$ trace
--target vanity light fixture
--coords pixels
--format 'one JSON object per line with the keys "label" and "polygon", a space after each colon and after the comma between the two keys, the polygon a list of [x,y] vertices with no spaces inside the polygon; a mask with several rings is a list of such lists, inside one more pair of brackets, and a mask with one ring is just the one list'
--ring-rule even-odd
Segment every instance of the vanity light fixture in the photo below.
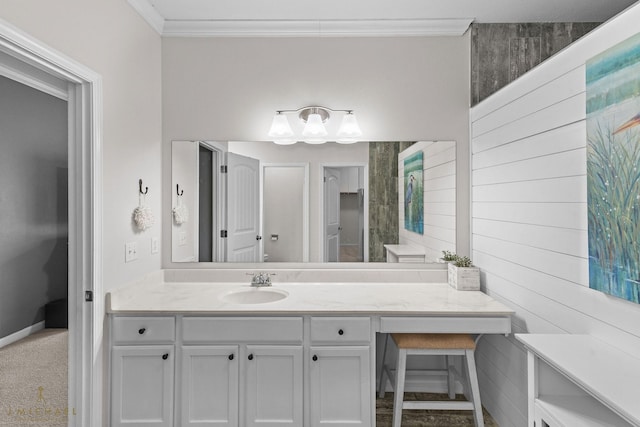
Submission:
{"label": "vanity light fixture", "polygon": [[357,142],[362,133],[358,124],[353,110],[336,110],[318,106],[309,106],[296,110],[281,110],[277,111],[273,119],[271,127],[268,134],[276,144],[285,145],[295,144],[298,140],[293,131],[286,115],[297,113],[299,119],[305,124],[302,133],[302,140],[307,143],[312,144],[322,144],[331,138],[324,124],[331,118],[331,113],[340,113],[344,115],[340,126],[335,136],[335,141],[344,144],[348,144]]}

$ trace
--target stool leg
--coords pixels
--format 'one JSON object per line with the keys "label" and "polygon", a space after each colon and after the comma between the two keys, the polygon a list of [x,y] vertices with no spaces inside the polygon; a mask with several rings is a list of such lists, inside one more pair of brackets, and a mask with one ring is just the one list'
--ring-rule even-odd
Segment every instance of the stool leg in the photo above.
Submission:
{"label": "stool leg", "polygon": [[384,334],[386,335],[384,341],[381,362],[381,367],[379,373],[379,377],[380,381],[379,385],[378,394],[379,398],[384,398],[385,394],[385,391],[387,383],[387,378],[385,366],[386,353],[389,339],[389,334]]}
{"label": "stool leg", "polygon": [[455,391],[455,379],[453,369],[454,365],[454,361],[453,356],[447,355],[446,358],[447,365],[448,387],[448,395],[450,399],[455,399],[456,396]]}
{"label": "stool leg", "polygon": [[392,425],[394,427],[400,427],[401,425],[403,403],[405,380],[406,367],[407,349],[399,349],[396,367],[396,381],[394,389],[394,401]]}
{"label": "stool leg", "polygon": [[476,367],[474,354],[474,350],[466,350],[466,360],[468,371],[468,379],[471,391],[471,394],[474,406],[474,418],[476,427],[484,427],[484,424],[482,410]]}

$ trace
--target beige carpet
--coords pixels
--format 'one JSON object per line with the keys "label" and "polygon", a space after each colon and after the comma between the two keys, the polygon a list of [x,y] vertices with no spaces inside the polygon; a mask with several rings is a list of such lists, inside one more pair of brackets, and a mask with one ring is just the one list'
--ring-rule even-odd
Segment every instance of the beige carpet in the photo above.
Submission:
{"label": "beige carpet", "polygon": [[67,409],[67,373],[68,331],[64,329],[44,329],[22,340],[0,349],[0,426],[10,426],[14,427],[27,426],[58,427],[67,425],[68,416],[73,416],[73,409]]}

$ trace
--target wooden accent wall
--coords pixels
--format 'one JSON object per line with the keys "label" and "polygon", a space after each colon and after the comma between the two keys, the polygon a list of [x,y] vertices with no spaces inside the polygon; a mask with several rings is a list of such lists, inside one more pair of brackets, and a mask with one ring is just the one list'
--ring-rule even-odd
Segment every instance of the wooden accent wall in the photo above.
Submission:
{"label": "wooden accent wall", "polygon": [[473,24],[471,31],[471,105],[474,105],[521,76],[539,64],[597,27],[600,23],[525,23],[523,24]]}

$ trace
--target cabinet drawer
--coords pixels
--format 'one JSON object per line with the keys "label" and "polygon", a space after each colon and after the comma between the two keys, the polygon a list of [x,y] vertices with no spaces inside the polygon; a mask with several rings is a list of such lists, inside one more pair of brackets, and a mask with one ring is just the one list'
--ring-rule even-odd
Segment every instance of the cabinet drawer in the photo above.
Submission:
{"label": "cabinet drawer", "polygon": [[301,343],[303,335],[303,322],[301,317],[283,317],[249,318],[237,317],[231,318],[209,317],[184,317],[182,321],[183,343],[243,342],[260,343],[266,342],[273,343]]}
{"label": "cabinet drawer", "polygon": [[369,317],[311,317],[311,343],[321,343],[369,343],[371,338],[371,323]]}
{"label": "cabinet drawer", "polygon": [[114,344],[133,343],[164,343],[173,342],[175,338],[175,319],[172,317],[114,317],[112,320],[112,336]]}

